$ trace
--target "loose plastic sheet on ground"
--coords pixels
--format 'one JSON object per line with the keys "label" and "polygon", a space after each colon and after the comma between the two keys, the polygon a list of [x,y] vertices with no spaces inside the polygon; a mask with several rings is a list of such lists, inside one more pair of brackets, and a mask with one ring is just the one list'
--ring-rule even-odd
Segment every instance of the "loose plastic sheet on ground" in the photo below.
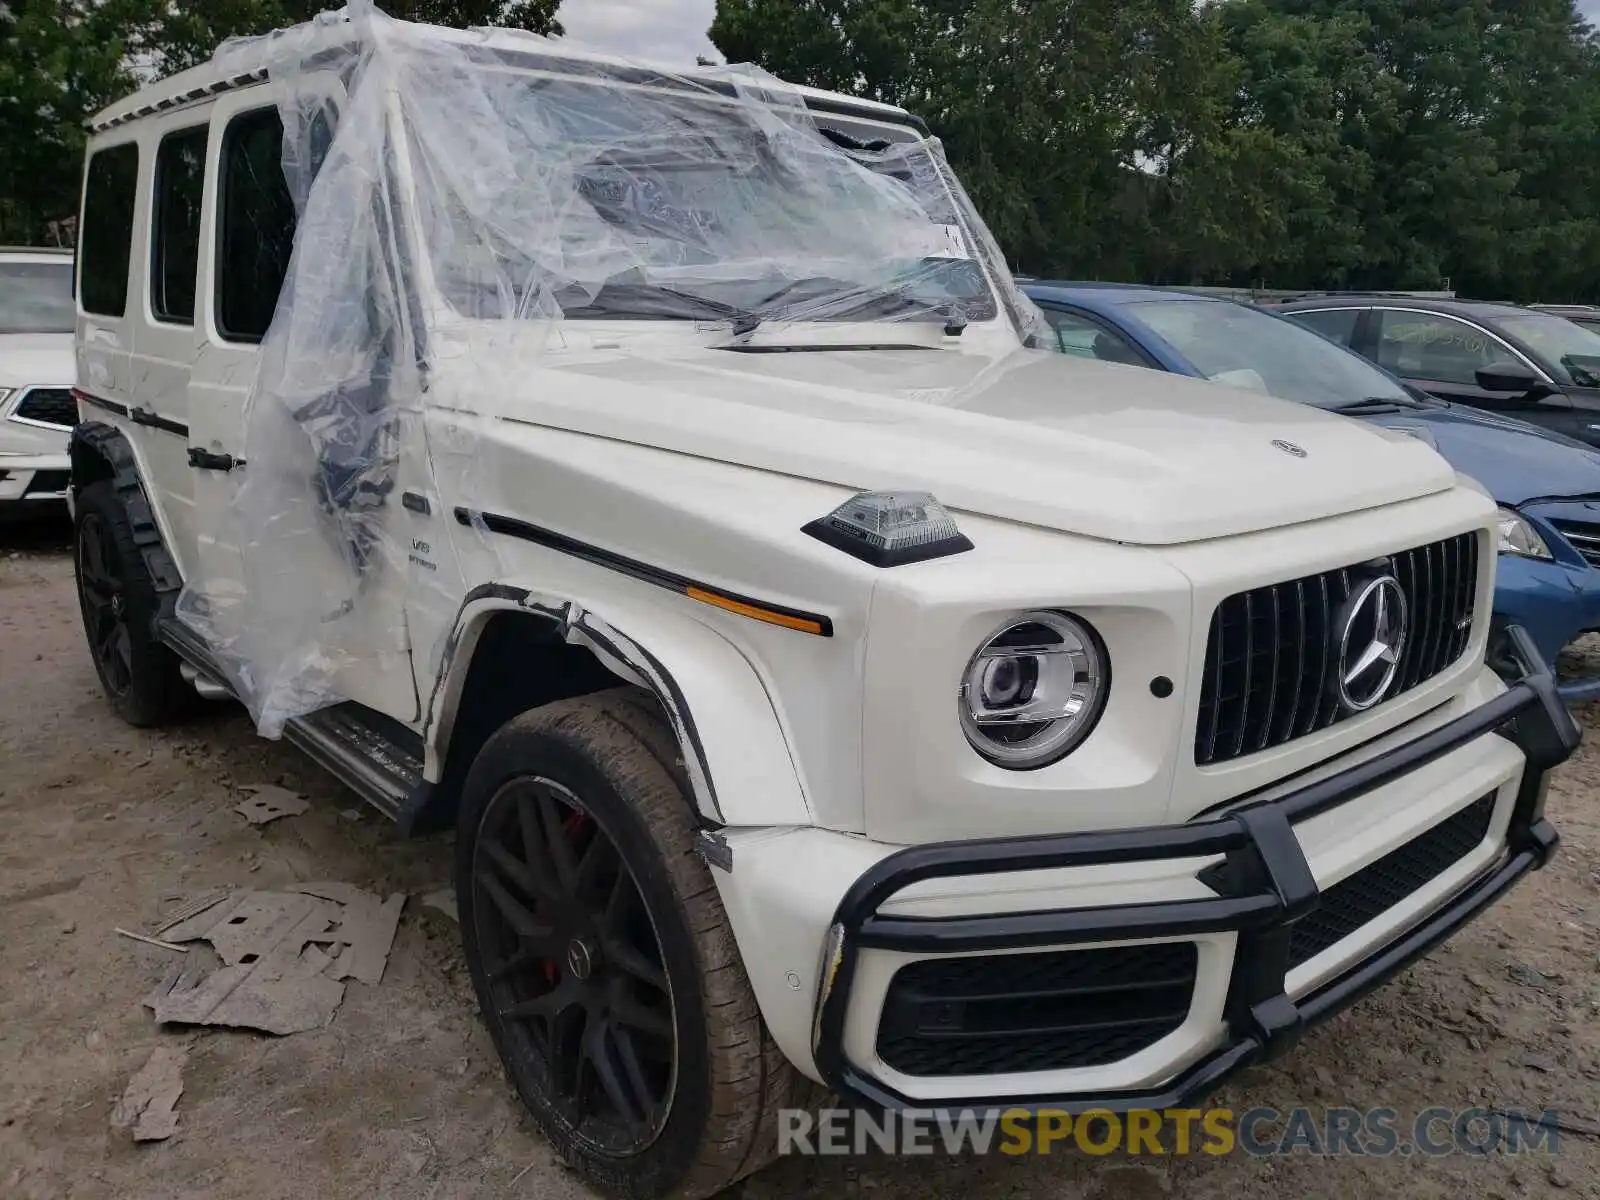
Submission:
{"label": "loose plastic sheet on ground", "polygon": [[[938,143],[902,123],[825,116],[807,108],[801,92],[751,67],[678,75],[579,57],[538,36],[501,30],[458,34],[396,21],[358,0],[341,14],[218,50],[218,65],[251,68],[266,54],[284,125],[284,173],[300,219],[296,247],[245,411],[243,483],[180,600],[180,614],[206,636],[263,734],[276,737],[286,720],[341,699],[339,677],[352,660],[404,642],[399,609],[370,599],[405,570],[409,547],[395,531],[397,464],[420,434],[439,329],[468,324],[514,326],[522,364],[532,338],[555,338],[564,321],[690,322],[704,339],[740,339],[762,322],[925,322],[957,327],[1001,315],[1030,337],[1044,331],[1042,317],[1013,288],[1000,253],[951,173]],[[470,502],[481,485],[470,444],[431,444],[425,458],[447,495]],[[340,579],[306,578],[303,550],[310,539],[334,548]],[[445,519],[447,537],[487,537]],[[443,645],[410,648],[432,666]]]}

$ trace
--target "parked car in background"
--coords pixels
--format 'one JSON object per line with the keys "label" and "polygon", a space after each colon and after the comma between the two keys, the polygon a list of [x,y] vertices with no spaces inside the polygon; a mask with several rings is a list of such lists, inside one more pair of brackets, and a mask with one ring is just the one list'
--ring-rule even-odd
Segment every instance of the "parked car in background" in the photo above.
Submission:
{"label": "parked car in background", "polygon": [[1431,398],[1291,321],[1233,301],[1189,293],[1110,285],[1077,285],[1027,282],[1021,285],[1055,327],[1061,351],[1083,357],[1133,364],[1249,388],[1352,416],[1424,439],[1461,472],[1485,486],[1500,506],[1500,566],[1494,604],[1497,622],[1524,624],[1549,662],[1575,637],[1600,627],[1600,452],[1527,423]]}
{"label": "parked car in background", "polygon": [[1600,333],[1600,307],[1589,305],[1532,305],[1531,308],[1563,317],[1588,329]]}
{"label": "parked car in background", "polygon": [[1427,300],[1366,295],[1338,295],[1280,303],[1273,308],[1356,351],[1412,385],[1441,398],[1506,415],[1515,416],[1592,445],[1600,445],[1600,333],[1550,313],[1503,304],[1452,300]]}
{"label": "parked car in background", "polygon": [[27,248],[0,248],[0,512],[14,511],[21,503],[61,504],[65,499],[69,478],[68,436],[78,417],[71,391],[74,376],[73,339],[75,308],[72,292],[73,262],[71,251]]}

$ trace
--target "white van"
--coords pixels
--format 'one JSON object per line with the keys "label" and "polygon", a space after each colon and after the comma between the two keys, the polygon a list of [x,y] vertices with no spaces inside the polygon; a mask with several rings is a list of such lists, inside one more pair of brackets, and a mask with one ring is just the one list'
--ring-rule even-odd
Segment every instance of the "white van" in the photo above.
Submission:
{"label": "white van", "polygon": [[735,69],[653,70],[511,32],[456,33],[392,22],[357,4],[353,13],[235,46],[95,118],[84,183],[77,343],[81,424],[71,445],[84,625],[109,699],[135,725],[169,720],[197,690],[237,696],[267,736],[285,735],[410,833],[454,826],[461,933],[483,1014],[516,1087],[555,1146],[603,1191],[633,1197],[711,1195],[772,1157],[781,1112],[825,1091],[886,1108],[1171,1108],[1294,1042],[1463,925],[1555,850],[1543,785],[1579,736],[1525,634],[1490,630],[1496,507],[1419,441],[1263,396],[1027,348],[1039,322],[927,130],[908,112]]}

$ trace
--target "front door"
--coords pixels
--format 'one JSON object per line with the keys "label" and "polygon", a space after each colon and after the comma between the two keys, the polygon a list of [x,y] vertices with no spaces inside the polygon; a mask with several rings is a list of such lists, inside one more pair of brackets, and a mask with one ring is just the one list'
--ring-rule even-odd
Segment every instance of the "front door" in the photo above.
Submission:
{"label": "front door", "polygon": [[1380,308],[1372,310],[1374,328],[1368,333],[1376,363],[1416,387],[1447,400],[1519,418],[1569,435],[1573,425],[1571,402],[1561,395],[1540,397],[1522,393],[1492,392],[1477,386],[1477,369],[1503,363],[1529,367],[1542,375],[1534,365],[1497,336],[1476,325],[1441,313]]}
{"label": "front door", "polygon": [[[382,539],[371,536],[383,513],[351,520],[352,497],[339,484],[347,464],[325,461],[309,433],[318,403],[253,393],[294,241],[297,217],[281,166],[283,132],[273,91],[256,87],[220,98],[211,125],[200,311],[205,330],[190,381],[190,456],[194,472],[199,575],[198,604],[185,603],[237,679],[242,676],[260,724],[270,728],[286,717],[341,699],[353,700],[402,721],[416,720],[418,709],[405,616],[403,553],[397,566]],[[323,143],[336,113],[331,87]]]}

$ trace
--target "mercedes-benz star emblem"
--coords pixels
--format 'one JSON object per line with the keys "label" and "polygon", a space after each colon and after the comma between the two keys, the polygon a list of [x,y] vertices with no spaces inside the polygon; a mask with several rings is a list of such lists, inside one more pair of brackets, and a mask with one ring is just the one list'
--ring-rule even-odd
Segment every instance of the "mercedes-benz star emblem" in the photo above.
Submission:
{"label": "mercedes-benz star emblem", "polygon": [[1297,444],[1281,439],[1274,439],[1270,444],[1280,450],[1297,458],[1307,458],[1307,451]]}
{"label": "mercedes-benz star emblem", "polygon": [[1405,594],[1393,575],[1383,575],[1358,584],[1346,602],[1335,662],[1334,683],[1340,703],[1347,712],[1356,713],[1370,709],[1386,696],[1398,672],[1407,637],[1408,615]]}
{"label": "mercedes-benz star emblem", "polygon": [[592,955],[587,945],[580,939],[572,939],[567,949],[567,965],[573,977],[581,981],[587,979],[592,969]]}

